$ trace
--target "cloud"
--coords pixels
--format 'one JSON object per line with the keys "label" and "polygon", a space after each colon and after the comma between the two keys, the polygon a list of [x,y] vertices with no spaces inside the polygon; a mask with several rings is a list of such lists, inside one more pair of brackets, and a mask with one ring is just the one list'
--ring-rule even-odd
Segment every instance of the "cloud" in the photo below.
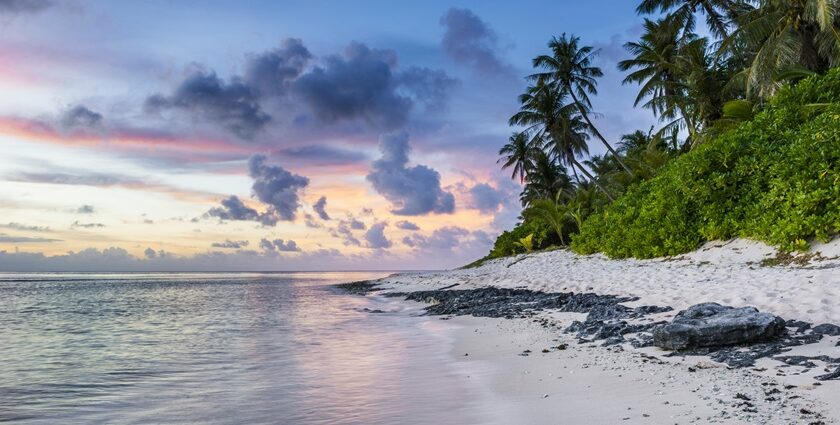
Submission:
{"label": "cloud", "polygon": [[153,259],[157,257],[157,253],[154,249],[150,248],[146,248],[148,249],[144,250],[144,256],[148,259]]}
{"label": "cloud", "polygon": [[321,196],[318,200],[313,206],[314,210],[322,220],[330,220],[329,216],[325,210],[326,204],[326,196]]}
{"label": "cloud", "polygon": [[352,42],[340,53],[316,59],[300,39],[287,39],[277,48],[249,55],[245,58],[243,74],[222,78],[212,71],[195,64],[169,94],[154,94],[146,98],[145,108],[148,113],[160,115],[169,111],[185,113],[199,123],[220,126],[242,139],[250,140],[269,129],[290,135],[300,131],[315,137],[336,130],[358,132],[369,129],[379,132],[395,130],[407,124],[416,104],[424,106],[426,115],[444,110],[451,91],[458,82],[443,71],[421,67],[399,68],[397,53],[392,50],[371,48],[362,43]]}
{"label": "cloud", "polygon": [[470,10],[466,9],[451,8],[440,20],[440,24],[446,29],[442,41],[442,46],[445,52],[457,63],[471,67],[478,73],[490,76],[499,75],[511,75],[512,67],[500,57],[502,50],[498,44],[498,38],[496,34],[489,26]]}
{"label": "cloud", "polygon": [[65,111],[60,118],[60,126],[66,130],[79,129],[95,129],[101,127],[103,119],[102,115],[89,109],[82,105],[78,105]]}
{"label": "cloud", "polygon": [[0,0],[0,15],[9,14],[7,15],[23,13],[34,13],[39,12],[53,6],[53,1],[49,0]]}
{"label": "cloud", "polygon": [[364,223],[354,218],[351,217],[346,220],[340,220],[336,228],[330,232],[333,237],[342,239],[345,246],[361,246],[361,241],[355,236],[354,231],[357,230],[365,230],[366,226]]}
{"label": "cloud", "polygon": [[284,241],[283,239],[276,239],[272,241],[264,238],[260,242],[260,248],[267,252],[299,252],[303,251],[300,249],[295,241],[291,240]]}
{"label": "cloud", "polygon": [[101,228],[105,227],[105,225],[101,223],[82,223],[78,221],[74,221],[71,225],[72,228]]}
{"label": "cloud", "polygon": [[77,209],[76,212],[80,214],[91,214],[95,212],[95,210],[94,206],[86,204],[84,204]]}
{"label": "cloud", "polygon": [[429,236],[425,236],[418,234],[414,234],[403,238],[402,242],[407,246],[414,248],[437,250],[450,250],[459,245],[461,238],[471,234],[466,228],[455,226],[448,226],[437,229]]}
{"label": "cloud", "polygon": [[372,225],[365,234],[364,238],[366,242],[366,247],[373,249],[386,249],[392,247],[392,242],[385,236],[384,231],[388,224],[385,222],[380,222]]}
{"label": "cloud", "polygon": [[223,242],[215,242],[211,244],[211,247],[225,249],[239,249],[247,247],[249,245],[249,241],[246,240],[234,241],[228,239]]}
{"label": "cloud", "polygon": [[372,185],[375,191],[383,196],[393,204],[392,214],[411,216],[433,213],[452,213],[454,209],[454,196],[450,193],[442,190],[440,184],[440,173],[424,165],[417,165],[413,167],[408,167],[409,137],[407,133],[386,134],[380,138],[379,147],[382,154],[381,158],[373,162],[371,172],[365,177]]}
{"label": "cloud", "polygon": [[294,220],[296,212],[300,205],[298,191],[304,189],[309,183],[309,178],[293,174],[279,166],[266,165],[267,156],[257,154],[252,156],[248,162],[249,174],[254,180],[252,187],[253,192],[257,199],[269,206],[269,213],[277,216],[279,220]]}
{"label": "cloud", "polygon": [[290,38],[283,41],[280,47],[253,56],[246,62],[244,80],[258,91],[262,95],[272,95],[276,96],[285,94],[289,86],[303,71],[313,56],[300,39]]}
{"label": "cloud", "polygon": [[411,67],[399,75],[399,82],[406,91],[412,94],[415,99],[424,105],[426,112],[445,110],[450,92],[459,84],[458,80],[450,77],[443,70],[434,70],[423,67]]}
{"label": "cloud", "polygon": [[469,189],[469,193],[472,207],[483,213],[493,213],[498,211],[499,207],[505,204],[509,197],[504,191],[497,189],[486,183],[479,183]]}
{"label": "cloud", "polygon": [[39,237],[10,236],[10,235],[0,233],[0,243],[46,243],[57,242],[62,241],[59,239],[55,239]]}
{"label": "cloud", "polygon": [[415,231],[420,230],[420,227],[417,225],[415,223],[403,220],[404,221],[397,221],[394,226],[400,229]]}
{"label": "cloud", "polygon": [[327,57],[323,66],[318,66],[296,80],[294,87],[295,91],[310,108],[317,118],[323,122],[330,123],[346,120],[362,119],[378,128],[391,129],[401,126],[405,123],[413,103],[409,97],[400,95],[397,91],[397,83],[393,70],[397,64],[397,56],[394,51],[388,50],[371,49],[363,44],[353,42],[346,48],[344,54]]}
{"label": "cloud", "polygon": [[40,232],[49,232],[51,231],[50,227],[43,226],[27,225],[19,223],[13,222],[5,224],[0,224],[0,227],[7,228],[15,230],[23,231]]}
{"label": "cloud", "polygon": [[271,116],[264,112],[259,102],[256,90],[237,77],[226,83],[218,77],[215,72],[196,69],[191,72],[175,89],[169,97],[159,94],[148,97],[145,102],[145,110],[150,113],[158,113],[168,110],[177,110],[185,112],[209,122],[218,124],[242,139],[251,139],[271,121]]}
{"label": "cloud", "polygon": [[[364,257],[345,256],[335,249],[320,249],[295,255],[294,262],[285,260],[289,257],[279,257],[276,253],[252,250],[218,251],[210,251],[189,256],[180,256],[160,250],[156,252],[149,248],[142,252],[140,258],[119,247],[113,247],[104,249],[87,248],[80,251],[48,256],[41,252],[10,252],[0,250],[0,270],[5,271],[188,271],[221,271],[318,270],[369,270]],[[395,268],[398,264],[388,265]]]}
{"label": "cloud", "polygon": [[266,225],[275,225],[278,219],[272,214],[266,214],[260,213],[256,210],[247,206],[235,195],[231,196],[221,201],[221,207],[214,207],[207,211],[206,216],[213,217],[223,220],[246,221],[256,221]]}
{"label": "cloud", "polygon": [[280,155],[300,161],[320,165],[341,165],[359,163],[367,160],[369,158],[364,153],[354,150],[350,150],[324,145],[308,145],[308,146],[288,148],[279,151]]}

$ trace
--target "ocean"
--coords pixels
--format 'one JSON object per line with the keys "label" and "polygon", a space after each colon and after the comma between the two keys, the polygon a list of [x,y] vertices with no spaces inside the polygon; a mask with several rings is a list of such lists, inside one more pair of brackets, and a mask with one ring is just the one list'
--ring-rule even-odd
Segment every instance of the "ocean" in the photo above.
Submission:
{"label": "ocean", "polygon": [[463,424],[484,422],[478,390],[467,386],[449,351],[451,334],[443,322],[421,316],[419,306],[381,298],[346,295],[331,284],[382,277],[388,273],[172,273],[126,274],[44,273],[0,274],[0,422],[43,423],[186,423],[219,424],[246,423],[299,424]]}

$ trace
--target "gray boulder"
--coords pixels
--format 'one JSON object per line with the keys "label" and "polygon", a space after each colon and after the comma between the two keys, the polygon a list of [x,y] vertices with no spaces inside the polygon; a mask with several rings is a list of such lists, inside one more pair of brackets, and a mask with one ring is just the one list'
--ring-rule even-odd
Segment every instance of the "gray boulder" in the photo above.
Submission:
{"label": "gray boulder", "polygon": [[768,313],[760,313],[756,308],[750,307],[736,308],[713,303],[703,303],[691,307],[678,313],[671,323],[656,327],[653,331],[653,342],[655,346],[671,350],[681,350],[705,347],[716,347],[761,341],[770,339],[785,332],[785,321],[781,318]]}

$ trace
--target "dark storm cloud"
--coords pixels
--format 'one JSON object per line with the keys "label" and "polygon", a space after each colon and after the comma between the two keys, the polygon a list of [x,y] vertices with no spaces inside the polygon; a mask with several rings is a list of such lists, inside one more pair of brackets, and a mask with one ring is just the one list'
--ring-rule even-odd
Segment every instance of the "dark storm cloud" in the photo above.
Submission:
{"label": "dark storm cloud", "polygon": [[441,25],[446,29],[442,41],[442,46],[445,52],[456,62],[470,67],[482,74],[489,75],[511,75],[512,67],[500,57],[502,50],[498,44],[498,38],[496,34],[489,26],[470,10],[466,9],[451,8],[440,20]]}
{"label": "dark storm cloud", "polygon": [[255,89],[236,77],[225,83],[213,71],[194,70],[178,86],[169,97],[158,94],[146,98],[145,107],[148,112],[155,113],[172,109],[184,111],[212,123],[217,123],[242,139],[252,139],[272,118],[264,112],[258,100],[258,94]]}
{"label": "dark storm cloud", "polygon": [[366,247],[373,249],[386,249],[392,247],[392,242],[385,236],[384,229],[389,224],[383,222],[372,224],[364,236],[366,243]]}
{"label": "dark storm cloud", "polygon": [[[248,56],[244,62],[244,74],[223,80],[214,71],[195,67],[170,95],[156,94],[148,97],[145,104],[147,112],[156,113],[171,110],[186,112],[195,119],[221,126],[242,139],[252,139],[272,122],[276,126],[291,125],[295,128],[311,126],[316,132],[326,130],[323,125],[362,124],[376,131],[391,130],[404,126],[408,121],[415,104],[423,105],[427,114],[444,109],[452,89],[458,82],[443,71],[417,67],[399,69],[396,51],[370,48],[364,44],[351,42],[341,54],[331,55],[316,60],[300,39],[287,39],[277,48]],[[290,117],[289,123],[272,117]]]}
{"label": "dark storm cloud", "polygon": [[334,55],[325,59],[323,66],[319,66],[298,78],[294,85],[295,91],[310,108],[316,117],[324,122],[331,123],[346,120],[362,119],[379,128],[392,129],[403,125],[407,120],[413,102],[409,97],[400,95],[397,91],[398,83],[394,73],[397,62],[396,52],[388,50],[371,49],[361,43],[351,43],[345,50],[343,55]]}
{"label": "dark storm cloud", "polygon": [[449,226],[437,229],[429,236],[425,236],[418,234],[404,237],[402,241],[405,245],[413,248],[437,250],[450,250],[460,244],[462,238],[471,234],[468,230],[457,226]]}
{"label": "dark storm cloud", "polygon": [[322,220],[331,220],[325,209],[327,200],[325,196],[321,196],[318,200],[313,206],[314,210]]}
{"label": "dark storm cloud", "polygon": [[267,156],[261,155],[254,155],[248,160],[249,174],[254,180],[252,190],[257,199],[269,206],[270,213],[276,215],[279,220],[294,220],[296,212],[300,205],[298,191],[304,189],[309,183],[309,179],[305,177],[291,173],[279,166],[266,165]]}
{"label": "dark storm cloud", "polygon": [[77,129],[93,129],[101,127],[103,118],[101,114],[93,111],[82,105],[78,105],[69,109],[62,114],[60,118],[61,127],[66,130]]}
{"label": "dark storm cloud", "polygon": [[382,154],[381,158],[373,162],[371,171],[366,177],[376,192],[380,194],[393,204],[392,213],[396,215],[421,215],[431,213],[452,213],[454,209],[454,197],[451,193],[443,191],[440,184],[440,176],[437,171],[423,165],[408,167],[409,137],[407,133],[398,133],[381,136],[379,144],[379,148]]}
{"label": "dark storm cloud", "polygon": [[291,240],[276,239],[272,241],[264,238],[260,242],[260,247],[266,252],[302,252],[295,241]]}
{"label": "dark storm cloud", "polygon": [[210,245],[214,248],[229,249],[239,249],[247,247],[249,245],[249,241],[245,240],[235,241],[230,240],[226,240],[223,242],[215,242]]}
{"label": "dark storm cloud", "polygon": [[82,214],[91,214],[95,212],[95,208],[91,205],[86,204],[81,206],[76,210],[77,213]]}
{"label": "dark storm cloud", "polygon": [[283,41],[280,47],[250,57],[245,66],[244,80],[263,95],[281,95],[285,93],[290,83],[301,74],[313,56],[300,39],[291,38]]}
{"label": "dark storm cloud", "polygon": [[33,13],[41,11],[50,7],[53,5],[53,1],[49,0],[0,0],[0,15],[9,15],[23,13]]}
{"label": "dark storm cloud", "polygon": [[496,212],[501,205],[503,205],[508,198],[504,192],[493,187],[486,183],[479,183],[469,189],[469,193],[471,201],[471,206],[483,213],[489,213]]}
{"label": "dark storm cloud", "polygon": [[0,243],[48,243],[62,241],[58,239],[45,238],[39,237],[32,237],[12,236],[4,234],[0,234]]}
{"label": "dark storm cloud", "polygon": [[395,227],[399,228],[399,229],[415,231],[420,230],[420,227],[414,223],[408,221],[402,220],[404,221],[399,221],[395,223]]}
{"label": "dark storm cloud", "polygon": [[275,225],[278,219],[272,214],[261,214],[256,210],[247,206],[235,195],[231,195],[230,197],[221,201],[221,207],[212,207],[205,215],[209,217],[214,217],[223,220],[246,221],[256,221],[266,225]]}
{"label": "dark storm cloud", "polygon": [[411,93],[416,101],[424,105],[426,111],[439,111],[445,108],[450,93],[458,84],[458,80],[450,77],[443,70],[434,70],[423,67],[411,67],[399,75],[399,81],[406,92]]}
{"label": "dark storm cloud", "polygon": [[325,145],[310,145],[306,146],[283,149],[279,152],[281,156],[314,164],[325,165],[339,165],[359,163],[367,160],[368,158],[364,153]]}

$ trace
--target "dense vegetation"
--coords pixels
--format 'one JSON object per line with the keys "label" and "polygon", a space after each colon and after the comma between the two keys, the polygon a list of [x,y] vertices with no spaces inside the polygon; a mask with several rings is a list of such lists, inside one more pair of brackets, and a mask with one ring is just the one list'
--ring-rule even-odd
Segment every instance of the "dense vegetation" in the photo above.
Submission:
{"label": "dense vegetation", "polygon": [[[572,35],[555,36],[548,44],[549,52],[534,59],[528,89],[520,97],[521,109],[509,121],[515,132],[500,152],[502,166],[523,183],[521,223],[499,237],[489,258],[568,244],[581,253],[603,252],[616,257],[649,257],[682,253],[696,248],[702,241],[740,236],[763,240],[788,250],[806,248],[811,239],[826,239],[840,230],[840,71],[831,69],[840,65],[840,0],[643,0],[637,9],[641,15],[661,14],[644,20],[644,31],[639,40],[626,43],[628,58],[617,65],[627,75],[624,83],[640,85],[636,106],[651,110],[661,121],[661,128],[635,132],[610,143],[594,125],[591,97],[598,95],[597,84],[603,72],[592,63],[597,52]],[[603,156],[589,156],[590,143],[602,144],[608,153]],[[700,37],[695,30],[698,18],[704,18],[710,37]]]}

